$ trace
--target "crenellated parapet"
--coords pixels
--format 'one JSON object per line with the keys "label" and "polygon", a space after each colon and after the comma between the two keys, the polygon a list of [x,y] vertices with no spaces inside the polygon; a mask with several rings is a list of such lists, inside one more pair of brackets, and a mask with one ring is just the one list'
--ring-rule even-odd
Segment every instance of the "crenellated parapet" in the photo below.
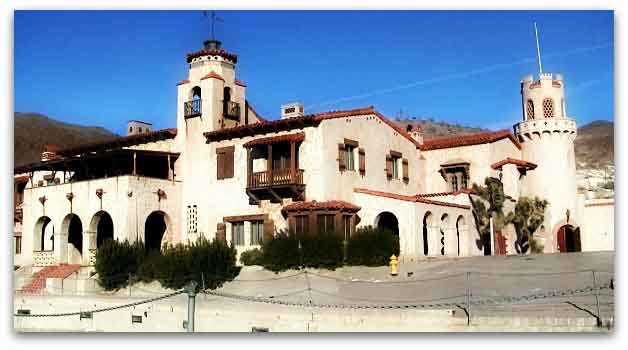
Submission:
{"label": "crenellated parapet", "polygon": [[577,135],[577,128],[575,120],[568,118],[546,118],[548,119],[533,120],[529,120],[518,123],[514,127],[514,133],[517,135],[519,142],[523,143],[534,140],[550,137],[556,138],[556,136],[565,138],[573,142]]}

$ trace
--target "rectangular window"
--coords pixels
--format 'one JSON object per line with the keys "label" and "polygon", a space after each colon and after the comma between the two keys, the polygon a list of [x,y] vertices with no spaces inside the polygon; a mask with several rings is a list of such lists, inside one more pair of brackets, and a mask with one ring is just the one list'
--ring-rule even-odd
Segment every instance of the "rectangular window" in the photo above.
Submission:
{"label": "rectangular window", "polygon": [[309,232],[309,216],[307,215],[300,215],[294,217],[295,225],[295,234],[298,236],[307,235]]}
{"label": "rectangular window", "polygon": [[15,254],[21,254],[22,237],[20,236],[15,236]]}
{"label": "rectangular window", "polygon": [[462,188],[464,189],[468,188],[468,180],[465,174],[463,174],[462,179]]}
{"label": "rectangular window", "polygon": [[350,238],[352,233],[351,216],[349,215],[344,215],[343,218],[343,224],[344,240],[348,241]]}
{"label": "rectangular window", "polygon": [[222,179],[233,178],[234,174],[234,154],[235,146],[216,148],[217,160],[217,179]]}
{"label": "rectangular window", "polygon": [[402,175],[404,183],[409,181],[409,161],[406,159],[402,159]]}
{"label": "rectangular window", "polygon": [[334,232],[335,230],[335,225],[334,223],[335,219],[335,215],[333,214],[321,214],[317,216],[317,224],[318,232],[321,233],[330,234]]}
{"label": "rectangular window", "polygon": [[260,245],[262,244],[263,234],[263,227],[264,229],[263,221],[252,221],[250,222],[251,226],[251,235],[250,244],[253,245]]}
{"label": "rectangular window", "polygon": [[235,246],[241,246],[245,245],[244,236],[244,222],[236,222],[232,223],[232,245]]}
{"label": "rectangular window", "polygon": [[451,179],[452,188],[452,192],[454,192],[458,191],[458,179],[457,174],[454,174]]}
{"label": "rectangular window", "polygon": [[398,169],[399,165],[399,158],[395,157],[391,157],[391,170],[392,178],[397,179],[399,178],[399,173]]}
{"label": "rectangular window", "polygon": [[198,232],[198,228],[197,224],[198,222],[197,207],[196,205],[188,205],[187,208],[187,219],[188,233],[196,233]]}
{"label": "rectangular window", "polygon": [[345,162],[345,166],[346,170],[353,171],[355,170],[354,153],[355,147],[350,145],[345,145],[345,158],[344,156]]}

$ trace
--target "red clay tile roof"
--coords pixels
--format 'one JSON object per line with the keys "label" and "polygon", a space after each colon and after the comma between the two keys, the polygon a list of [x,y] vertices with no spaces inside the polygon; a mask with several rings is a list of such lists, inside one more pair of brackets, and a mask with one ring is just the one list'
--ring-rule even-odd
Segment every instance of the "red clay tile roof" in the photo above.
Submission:
{"label": "red clay tile roof", "polygon": [[231,61],[234,63],[237,63],[237,55],[229,53],[226,51],[222,49],[216,50],[212,50],[204,49],[199,51],[187,54],[187,63],[189,63],[195,58],[203,56],[219,56]]}
{"label": "red clay tile roof", "polygon": [[472,194],[474,193],[472,189],[460,189],[460,190],[453,192],[447,192],[431,193],[417,194],[417,197],[425,198],[428,197],[436,197],[453,195],[454,196],[461,194]]}
{"label": "red clay tile roof", "polygon": [[495,142],[506,138],[510,139],[517,148],[521,149],[521,146],[509,130],[499,130],[501,131],[487,132],[465,135],[427,140],[420,146],[420,150],[433,150],[449,148],[482,144]]}
{"label": "red clay tile roof", "polygon": [[388,198],[400,200],[411,202],[416,202],[441,206],[451,207],[465,209],[470,209],[469,205],[464,205],[433,200],[427,199],[422,197],[418,195],[403,195],[380,191],[371,190],[359,188],[354,188],[354,192],[366,194]]}
{"label": "red clay tile roof", "polygon": [[186,79],[184,80],[182,80],[177,83],[177,86],[189,83],[190,81]]}
{"label": "red clay tile roof", "polygon": [[411,142],[417,147],[421,146],[414,138],[393,122],[375,110],[373,106],[367,106],[369,107],[347,110],[323,112],[304,116],[268,121],[264,121],[257,123],[238,126],[231,128],[222,129],[204,133],[208,143],[218,141],[267,133],[285,131],[313,126],[316,127],[324,120],[342,118],[365,115],[376,115],[379,119],[392,128],[399,134]]}
{"label": "red clay tile roof", "polygon": [[241,81],[236,79],[235,82],[235,84],[243,87],[246,87],[246,84],[245,83]]}
{"label": "red clay tile roof", "polygon": [[110,140],[99,142],[89,143],[75,147],[67,148],[57,151],[58,155],[68,156],[73,155],[107,149],[127,147],[145,143],[152,142],[174,138],[177,134],[177,128],[171,128],[169,129],[165,129],[133,135],[113,138]]}
{"label": "red clay tile roof", "polygon": [[298,142],[303,141],[305,137],[305,133],[296,133],[292,134],[287,134],[256,139],[249,141],[244,144],[244,147],[251,147],[259,145],[265,145],[283,142]]}
{"label": "red clay tile roof", "polygon": [[517,166],[519,168],[523,168],[531,170],[535,169],[538,166],[534,163],[522,160],[511,158],[509,157],[505,159],[495,163],[490,166],[494,169],[498,169],[502,168],[503,165],[508,164],[513,164]]}
{"label": "red clay tile roof", "polygon": [[200,79],[202,80],[212,78],[218,79],[224,82],[225,81],[223,77],[213,71],[212,71],[206,75]]}
{"label": "red clay tile roof", "polygon": [[358,212],[361,208],[351,203],[339,200],[335,200],[319,202],[315,201],[301,202],[295,202],[285,206],[282,209],[282,213],[284,213],[298,211],[326,210],[338,210],[348,212]]}

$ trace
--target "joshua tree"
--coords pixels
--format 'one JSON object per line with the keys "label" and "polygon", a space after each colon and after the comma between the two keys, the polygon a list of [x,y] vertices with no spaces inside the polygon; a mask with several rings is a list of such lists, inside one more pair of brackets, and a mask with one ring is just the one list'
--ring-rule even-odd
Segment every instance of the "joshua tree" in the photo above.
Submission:
{"label": "joshua tree", "polygon": [[532,253],[539,253],[543,251],[543,246],[538,244],[533,237],[534,232],[540,227],[544,220],[545,209],[549,204],[546,200],[542,200],[537,197],[534,198],[522,197],[516,203],[514,212],[509,213],[504,220],[506,224],[511,223],[514,225],[517,237],[515,244],[516,251],[520,254],[525,254],[530,249]]}
{"label": "joshua tree", "polygon": [[490,218],[493,217],[493,227],[495,231],[499,231],[504,226],[505,218],[503,211],[503,206],[505,198],[503,191],[503,185],[499,179],[491,177],[485,178],[485,187],[473,183],[473,193],[480,198],[474,199],[471,196],[471,202],[473,209],[474,220],[481,236],[481,240],[476,242],[479,248],[484,246],[485,251],[490,248]]}

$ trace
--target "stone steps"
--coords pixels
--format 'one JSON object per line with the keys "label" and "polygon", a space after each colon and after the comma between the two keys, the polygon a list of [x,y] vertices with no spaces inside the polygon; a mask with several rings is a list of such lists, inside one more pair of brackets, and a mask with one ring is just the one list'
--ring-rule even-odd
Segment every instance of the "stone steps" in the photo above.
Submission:
{"label": "stone steps", "polygon": [[39,294],[42,290],[46,288],[46,280],[49,278],[57,278],[64,279],[73,274],[79,271],[81,266],[78,264],[61,264],[59,265],[47,266],[32,275],[32,279],[29,283],[21,288],[18,292],[25,294]]}

